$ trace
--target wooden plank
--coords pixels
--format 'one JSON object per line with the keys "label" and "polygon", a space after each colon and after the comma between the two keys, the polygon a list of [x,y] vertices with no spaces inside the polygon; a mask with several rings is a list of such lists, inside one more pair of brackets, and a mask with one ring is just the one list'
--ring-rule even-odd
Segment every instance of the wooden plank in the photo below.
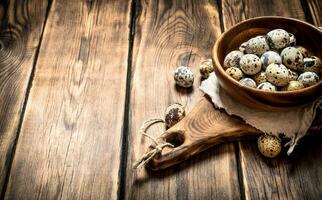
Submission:
{"label": "wooden plank", "polygon": [[317,26],[322,26],[322,1],[320,0],[308,0],[307,2],[313,19],[313,23]]}
{"label": "wooden plank", "polygon": [[29,1],[19,0],[0,1],[0,193],[2,191],[8,170],[10,167],[14,147],[20,120],[27,91],[29,79],[30,79],[38,46],[41,36],[46,15],[48,1],[39,1],[33,0]]}
{"label": "wooden plank", "polygon": [[35,76],[24,118],[6,193],[5,199],[117,199],[121,148],[121,141],[126,89],[128,42],[130,14],[130,2],[114,0],[107,1],[66,0],[54,0],[47,22],[36,68]]}
{"label": "wooden plank", "polygon": [[[322,137],[319,137],[308,139],[301,143],[292,155],[288,156],[284,154],[278,158],[272,160],[262,157],[257,149],[256,140],[252,141],[239,143],[240,151],[240,156],[241,170],[243,177],[243,186],[245,190],[245,199],[320,199],[322,192],[320,185],[322,178],[320,171],[322,164],[322,160],[321,156],[322,149],[319,145],[322,141]],[[226,29],[238,22],[247,18],[264,15],[279,15],[297,18],[303,20],[305,19],[304,13],[302,9],[301,2],[296,0],[283,1],[275,0],[272,2],[256,0],[247,0],[241,1],[223,0],[223,19]],[[234,17],[228,12],[241,13]]]}
{"label": "wooden plank", "polygon": [[[200,82],[198,65],[203,60],[211,57],[211,50],[216,39],[220,33],[220,26],[218,8],[214,1],[210,0],[180,1],[170,1],[166,0],[156,1],[152,0],[148,1],[141,0],[139,6],[141,10],[140,15],[137,21],[135,39],[133,50],[132,83],[130,111],[130,134],[128,139],[129,143],[126,178],[125,199],[239,199],[239,188],[236,162],[233,144],[220,145],[172,168],[163,171],[153,172],[142,169],[133,172],[132,167],[135,160],[142,156],[151,141],[141,136],[138,132],[142,122],[152,117],[163,117],[165,109],[169,104],[178,102],[186,106],[186,111],[190,111],[200,99],[202,95],[198,88]],[[181,89],[174,86],[173,73],[176,67],[182,65],[188,65],[196,75],[193,89]],[[149,133],[156,137],[164,131],[164,125],[158,125],[149,129]]]}

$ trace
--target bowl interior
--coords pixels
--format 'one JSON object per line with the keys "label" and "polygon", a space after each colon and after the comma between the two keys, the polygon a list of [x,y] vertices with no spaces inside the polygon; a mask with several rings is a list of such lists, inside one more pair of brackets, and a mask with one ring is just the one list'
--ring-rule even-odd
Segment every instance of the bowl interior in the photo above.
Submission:
{"label": "bowl interior", "polygon": [[240,45],[248,40],[253,37],[260,35],[265,35],[271,30],[280,28],[285,30],[295,35],[297,41],[297,45],[305,47],[311,54],[317,56],[322,59],[322,52],[321,48],[322,40],[322,32],[315,27],[304,22],[297,20],[285,18],[270,17],[264,18],[255,18],[251,20],[241,23],[231,29],[225,33],[221,42],[220,48],[221,50],[217,52],[219,61],[223,65],[224,58],[229,52],[233,50],[237,50]]}

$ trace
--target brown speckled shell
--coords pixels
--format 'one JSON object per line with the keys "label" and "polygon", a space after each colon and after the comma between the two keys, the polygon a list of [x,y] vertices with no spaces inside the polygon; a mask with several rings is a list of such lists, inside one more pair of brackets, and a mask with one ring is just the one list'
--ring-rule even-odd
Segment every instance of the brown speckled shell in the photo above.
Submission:
{"label": "brown speckled shell", "polygon": [[176,124],[178,122],[185,116],[185,112],[184,108],[181,104],[177,103],[171,104],[173,105],[168,106],[165,112],[165,123],[167,128],[169,128]]}
{"label": "brown speckled shell", "polygon": [[200,67],[200,73],[203,78],[208,78],[210,73],[212,73],[214,70],[213,64],[211,59],[208,59],[206,60],[201,63],[199,69]]}
{"label": "brown speckled shell", "polygon": [[272,135],[268,135],[264,134],[259,137],[257,142],[259,151],[262,152],[260,153],[266,157],[273,158],[277,156],[281,151],[282,146],[281,144],[281,140],[277,137]]}

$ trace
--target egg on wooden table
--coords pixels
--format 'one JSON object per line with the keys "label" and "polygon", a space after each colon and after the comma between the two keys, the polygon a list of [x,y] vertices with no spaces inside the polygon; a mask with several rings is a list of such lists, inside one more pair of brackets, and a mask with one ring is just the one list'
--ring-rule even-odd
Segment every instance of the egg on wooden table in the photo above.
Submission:
{"label": "egg on wooden table", "polygon": [[203,78],[208,78],[210,74],[211,73],[215,70],[214,69],[213,63],[211,59],[208,59],[204,61],[200,64],[199,68],[200,72],[200,73]]}
{"label": "egg on wooden table", "polygon": [[258,148],[262,155],[263,155],[266,157],[273,158],[277,156],[281,151],[282,147],[281,141],[278,137],[271,135],[264,134],[259,137],[257,142]]}
{"label": "egg on wooden table", "polygon": [[175,71],[174,75],[174,79],[177,85],[181,86],[182,87],[187,88],[192,86],[194,81],[194,75],[193,73],[188,67],[184,66],[179,66]]}
{"label": "egg on wooden table", "polygon": [[185,115],[185,111],[183,106],[179,103],[175,103],[169,106],[168,106],[165,112],[165,123],[167,128],[169,128],[171,127],[180,121]]}

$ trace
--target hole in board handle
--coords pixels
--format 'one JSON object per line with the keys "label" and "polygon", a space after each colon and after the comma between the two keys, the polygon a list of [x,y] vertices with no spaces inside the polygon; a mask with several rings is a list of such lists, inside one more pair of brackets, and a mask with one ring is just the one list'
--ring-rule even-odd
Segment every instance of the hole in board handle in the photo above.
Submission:
{"label": "hole in board handle", "polygon": [[185,139],[183,132],[172,132],[170,133],[166,136],[165,141],[175,146],[173,147],[175,148],[183,144]]}

